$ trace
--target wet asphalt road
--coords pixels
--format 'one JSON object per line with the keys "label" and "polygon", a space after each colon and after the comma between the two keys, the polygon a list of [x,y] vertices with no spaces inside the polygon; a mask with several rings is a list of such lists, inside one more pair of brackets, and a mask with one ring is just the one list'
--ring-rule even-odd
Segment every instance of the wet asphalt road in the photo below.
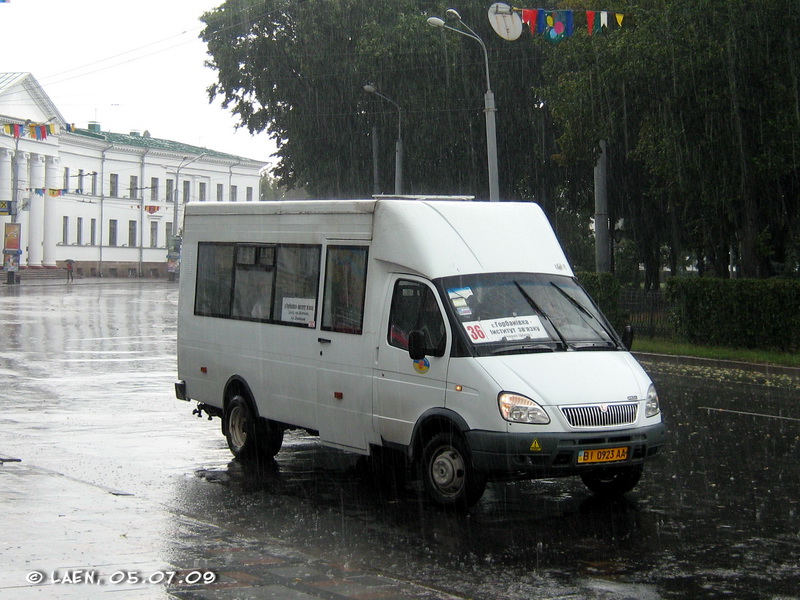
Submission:
{"label": "wet asphalt road", "polygon": [[[2,286],[0,295],[0,457],[22,459],[0,465],[0,598],[89,598],[108,593],[127,598],[470,598],[474,599],[583,598],[800,598],[800,378],[779,373],[766,375],[739,370],[680,364],[647,358],[642,361],[659,388],[670,437],[665,454],[649,464],[638,488],[618,502],[598,502],[576,479],[490,484],[482,501],[467,514],[450,513],[426,504],[415,481],[395,489],[374,481],[364,460],[322,447],[305,434],[289,434],[275,463],[249,473],[231,461],[217,421],[193,418],[191,405],[174,399],[176,284],[83,281],[75,284]],[[107,579],[100,586],[62,581],[78,568]],[[361,588],[341,584],[342,573],[359,573]],[[108,581],[130,571],[151,582]],[[31,571],[42,572],[44,581],[28,583]],[[213,572],[214,582],[201,580]]]}

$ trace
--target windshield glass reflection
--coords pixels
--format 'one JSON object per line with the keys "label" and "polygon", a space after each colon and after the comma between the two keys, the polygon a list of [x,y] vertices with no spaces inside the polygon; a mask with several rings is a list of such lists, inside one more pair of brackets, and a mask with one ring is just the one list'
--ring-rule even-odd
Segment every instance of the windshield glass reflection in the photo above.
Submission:
{"label": "windshield glass reflection", "polygon": [[492,273],[446,278],[442,281],[449,307],[477,353],[488,354],[577,350],[611,350],[620,348],[616,334],[583,289],[571,277],[526,273]]}

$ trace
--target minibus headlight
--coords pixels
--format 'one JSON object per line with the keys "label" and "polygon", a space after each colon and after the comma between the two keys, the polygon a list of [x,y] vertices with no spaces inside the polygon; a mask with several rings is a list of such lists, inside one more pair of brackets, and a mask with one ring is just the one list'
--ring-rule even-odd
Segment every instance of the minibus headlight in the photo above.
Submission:
{"label": "minibus headlight", "polygon": [[517,394],[503,392],[498,397],[498,403],[501,414],[505,420],[518,423],[541,424],[546,424],[550,422],[549,417],[542,407],[532,400],[524,396]]}
{"label": "minibus headlight", "polygon": [[648,390],[646,398],[645,409],[645,417],[652,417],[660,413],[660,409],[659,398],[654,386],[651,384]]}

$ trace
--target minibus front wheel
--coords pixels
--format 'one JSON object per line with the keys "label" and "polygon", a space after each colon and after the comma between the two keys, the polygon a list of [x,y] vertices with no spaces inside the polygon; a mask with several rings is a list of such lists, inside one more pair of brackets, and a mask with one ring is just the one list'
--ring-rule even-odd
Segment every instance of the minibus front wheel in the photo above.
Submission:
{"label": "minibus front wheel", "polygon": [[442,432],[432,437],[424,447],[421,459],[422,478],[426,491],[431,499],[440,505],[466,508],[477,503],[483,494],[486,484],[486,479],[474,470],[466,444],[461,436],[454,432]]}

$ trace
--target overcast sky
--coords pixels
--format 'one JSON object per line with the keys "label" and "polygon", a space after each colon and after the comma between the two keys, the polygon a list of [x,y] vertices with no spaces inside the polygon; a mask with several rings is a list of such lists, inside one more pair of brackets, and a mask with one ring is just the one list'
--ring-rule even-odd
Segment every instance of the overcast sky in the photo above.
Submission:
{"label": "overcast sky", "polygon": [[271,163],[274,144],[265,133],[252,136],[244,129],[235,130],[236,119],[216,100],[210,105],[205,89],[215,81],[215,71],[204,66],[206,47],[198,37],[203,26],[198,17],[220,4],[220,0],[10,0],[0,4],[0,72],[31,72],[67,121],[83,128],[91,121],[100,122],[102,130],[123,133],[148,130],[153,137],[169,139]]}

